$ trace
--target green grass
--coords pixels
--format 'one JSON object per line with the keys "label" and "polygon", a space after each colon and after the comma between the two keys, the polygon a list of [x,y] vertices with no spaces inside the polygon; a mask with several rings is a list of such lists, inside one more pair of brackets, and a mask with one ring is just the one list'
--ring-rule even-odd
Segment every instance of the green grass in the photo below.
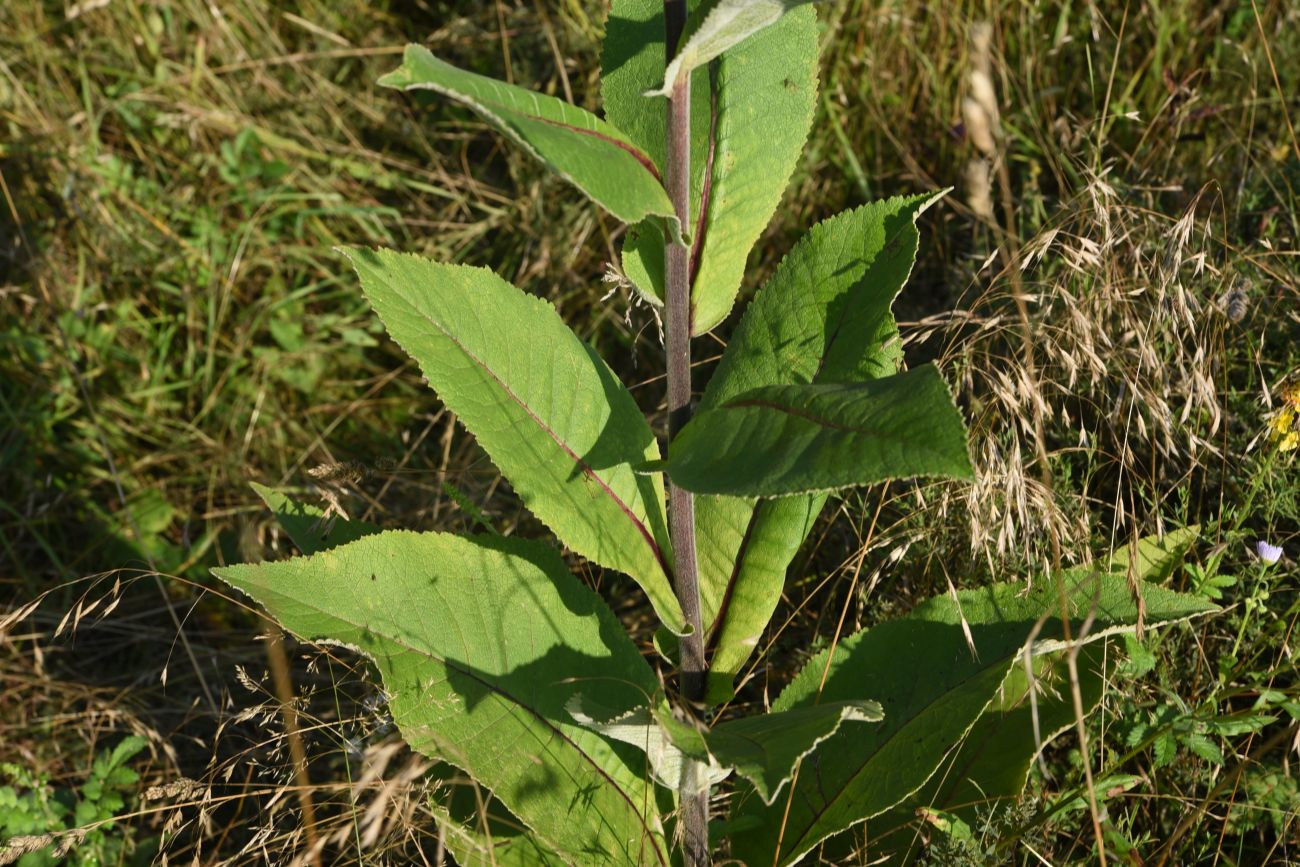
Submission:
{"label": "green grass", "polygon": [[[210,565],[280,555],[287,549],[247,482],[309,487],[308,468],[334,459],[395,466],[341,496],[348,513],[393,526],[534,533],[537,526],[379,328],[334,246],[381,243],[443,259],[484,265],[553,302],[629,381],[647,413],[659,411],[661,351],[653,318],[600,280],[621,228],[457,108],[376,88],[405,41],[422,41],[449,61],[599,108],[597,64],[604,5],[596,0],[423,3],[110,2],[67,19],[64,4],[18,0],[0,9],[0,601],[13,610],[52,590],[35,616],[3,638],[6,687],[25,697],[0,713],[0,756],[76,788],[114,732],[139,725],[161,756],[146,781],[200,779],[212,801],[161,802],[137,817],[144,839],[177,814],[170,851],[234,856],[261,827],[281,854],[303,844],[298,811],[260,812],[292,771],[279,716],[231,716],[275,698],[255,619],[211,593]],[[1285,3],[1160,2],[918,4],[823,2],[822,98],[812,141],[776,218],[750,259],[753,289],[810,223],[874,196],[957,186],[923,221],[922,258],[899,304],[912,360],[940,359],[972,424],[982,476],[979,486],[887,487],[849,496],[798,558],[781,611],[784,648],[764,656],[741,700],[760,701],[830,638],[842,607],[858,626],[948,588],[1008,576],[1037,577],[1056,556],[1071,562],[1168,525],[1202,524],[1197,567],[1173,579],[1180,588],[1220,585],[1230,612],[1128,648],[1132,682],[1088,726],[1092,775],[1131,774],[1143,781],[1106,801],[1111,855],[1133,840],[1147,863],[1263,864],[1295,859],[1294,775],[1284,764],[1300,693],[1294,659],[1300,499],[1295,453],[1278,454],[1263,436],[1281,379],[1300,365],[1300,149],[1287,122],[1300,122],[1300,13]],[[410,777],[383,796],[372,781],[352,801],[349,738],[379,743],[366,673],[351,660],[296,647],[291,655],[320,827],[334,863],[403,861],[435,846],[411,757],[397,751],[382,778]],[[1094,826],[1077,801],[1083,756],[1066,738],[1018,811],[990,818],[978,855],[934,839],[933,863],[1032,863],[1029,847],[1054,863],[1093,863]],[[961,121],[972,25],[990,21],[1007,175],[993,174],[994,225],[974,212],[962,178],[975,152]],[[631,625],[648,633],[648,608],[627,582],[592,574]],[[1246,550],[1259,537],[1285,546],[1285,561],[1266,570]],[[1016,294],[1024,295],[1035,357],[1028,377]],[[1254,732],[1215,721],[1259,713],[1277,718]],[[1222,301],[1234,286],[1245,292],[1245,318],[1229,320]],[[369,825],[364,808],[388,797],[395,821]],[[53,635],[65,612],[79,621],[74,639]],[[55,732],[45,723],[62,708],[75,723]]]}

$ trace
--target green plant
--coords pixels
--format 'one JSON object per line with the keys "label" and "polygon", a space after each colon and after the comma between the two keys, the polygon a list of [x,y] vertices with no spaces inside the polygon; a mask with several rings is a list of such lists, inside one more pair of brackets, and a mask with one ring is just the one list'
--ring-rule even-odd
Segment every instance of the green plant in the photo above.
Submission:
{"label": "green plant", "polygon": [[0,858],[12,853],[23,852],[16,862],[21,867],[67,864],[85,867],[140,862],[149,847],[138,845],[131,825],[118,826],[114,819],[132,802],[139,775],[126,764],[147,746],[147,741],[137,736],[127,736],[111,750],[99,752],[85,782],[76,790],[55,790],[47,776],[10,763],[0,763],[0,772],[14,784],[0,787]]}
{"label": "green plant", "polygon": [[[722,323],[734,304],[747,256],[774,211],[809,132],[816,96],[817,25],[811,5],[793,0],[708,0],[688,12],[685,0],[614,0],[602,56],[606,120],[564,102],[452,67],[417,45],[382,83],[406,91],[433,90],[465,105],[629,226],[622,271],[665,320],[668,438],[666,455],[628,389],[550,307],[481,268],[442,264],[386,250],[346,250],[375,312],[531,509],[574,554],[635,579],[663,624],[655,644],[680,673],[667,690],[601,598],[580,583],[552,547],[524,539],[394,531],[325,517],[271,490],[260,491],[308,558],[216,570],[299,636],[347,644],[375,660],[390,694],[393,718],[412,747],[462,769],[492,793],[469,826],[451,801],[437,805],[460,863],[672,864],[671,840],[681,836],[686,864],[708,864],[715,842],[749,865],[795,863],[820,847],[852,846],[847,830],[874,818],[873,853],[914,854],[908,828],[921,808],[952,816],[1019,793],[1040,740],[1064,730],[1099,701],[1106,668],[1097,640],[1145,621],[1150,627],[1215,609],[1210,602],[1159,587],[1194,538],[1189,530],[1024,588],[1010,582],[929,600],[906,616],[838,640],[812,658],[764,715],[719,717],[781,596],[787,567],[832,492],[891,479],[972,476],[963,423],[935,366],[905,370],[891,306],[912,268],[919,240],[915,219],[939,196],[898,197],[839,214],[810,229],[751,303],[695,407],[690,340]],[[709,827],[710,793],[733,773],[729,817]],[[1070,682],[1039,696],[1043,682]]]}

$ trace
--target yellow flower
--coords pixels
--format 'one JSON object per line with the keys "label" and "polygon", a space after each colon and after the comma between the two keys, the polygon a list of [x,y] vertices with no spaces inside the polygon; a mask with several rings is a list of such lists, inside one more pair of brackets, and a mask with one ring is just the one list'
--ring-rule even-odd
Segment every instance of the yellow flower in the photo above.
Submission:
{"label": "yellow flower", "polygon": [[1300,373],[1295,373],[1288,377],[1278,389],[1281,405],[1273,415],[1269,423],[1273,439],[1279,451],[1286,452],[1300,448]]}
{"label": "yellow flower", "polygon": [[1280,388],[1280,396],[1283,402],[1290,405],[1293,410],[1300,411],[1300,374],[1289,378]]}
{"label": "yellow flower", "polygon": [[1285,452],[1293,450],[1300,446],[1300,425],[1297,425],[1297,418],[1300,412],[1294,404],[1288,399],[1287,404],[1282,407],[1273,418],[1271,424],[1279,451]]}

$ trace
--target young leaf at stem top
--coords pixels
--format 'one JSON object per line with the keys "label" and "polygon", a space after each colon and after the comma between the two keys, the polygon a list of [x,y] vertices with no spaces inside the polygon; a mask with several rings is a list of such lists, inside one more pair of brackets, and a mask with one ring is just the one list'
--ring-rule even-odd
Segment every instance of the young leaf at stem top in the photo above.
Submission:
{"label": "young leaf at stem top", "polygon": [[[809,7],[797,9],[734,49],[691,78],[691,215],[692,334],[699,335],[717,326],[731,310],[741,284],[748,255],[773,215],[806,141],[816,105],[818,30],[815,12]],[[602,91],[607,116],[662,168],[664,158],[665,116],[661,101],[642,95],[662,82],[665,66],[663,0],[612,0],[602,61]],[[629,229],[622,256],[625,273],[645,298],[656,304],[663,302],[663,234],[657,226],[644,222]]]}
{"label": "young leaf at stem top", "polygon": [[647,96],[669,96],[676,83],[684,76],[714,59],[751,36],[776,23],[790,10],[817,0],[709,0],[697,7],[687,28],[689,35],[684,46],[680,49],[666,69],[662,87],[646,92]]}
{"label": "young leaf at stem top", "polygon": [[624,223],[635,223],[652,216],[667,226],[673,238],[684,235],[663,185],[658,165],[622,132],[587,111],[552,97],[462,70],[436,58],[423,46],[407,45],[402,66],[378,80],[381,85],[406,90],[432,89],[470,108]]}

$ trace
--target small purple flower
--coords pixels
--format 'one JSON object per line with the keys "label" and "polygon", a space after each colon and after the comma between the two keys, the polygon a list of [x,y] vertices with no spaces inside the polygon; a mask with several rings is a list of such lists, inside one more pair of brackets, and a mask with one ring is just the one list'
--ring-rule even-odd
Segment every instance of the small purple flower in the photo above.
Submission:
{"label": "small purple flower", "polygon": [[1280,546],[1273,545],[1263,540],[1258,540],[1255,544],[1254,549],[1259,558],[1268,564],[1276,564],[1282,556],[1283,550]]}

